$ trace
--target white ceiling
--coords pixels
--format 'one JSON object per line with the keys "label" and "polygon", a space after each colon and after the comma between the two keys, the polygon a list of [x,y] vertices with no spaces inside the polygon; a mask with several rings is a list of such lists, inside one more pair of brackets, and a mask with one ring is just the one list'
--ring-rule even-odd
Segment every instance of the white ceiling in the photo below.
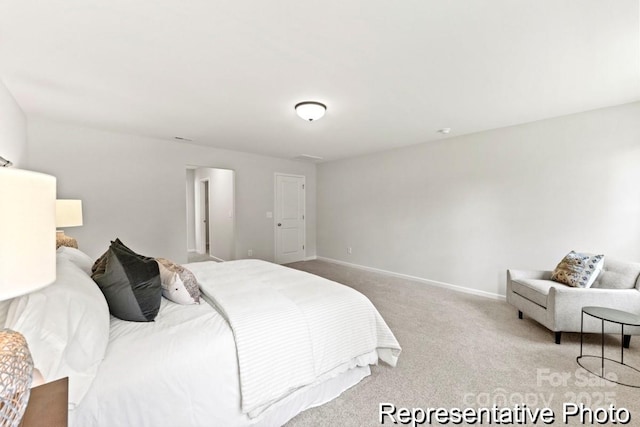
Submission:
{"label": "white ceiling", "polygon": [[[29,117],[45,117],[87,126],[169,139],[178,136],[194,139],[195,143],[289,158],[305,153],[330,160],[445,138],[436,131],[447,126],[453,129],[449,137],[640,100],[640,0],[400,0],[272,0],[268,1],[206,0],[0,0],[0,76]],[[293,106],[303,100],[317,100],[329,106],[326,117],[311,124],[296,117]]]}

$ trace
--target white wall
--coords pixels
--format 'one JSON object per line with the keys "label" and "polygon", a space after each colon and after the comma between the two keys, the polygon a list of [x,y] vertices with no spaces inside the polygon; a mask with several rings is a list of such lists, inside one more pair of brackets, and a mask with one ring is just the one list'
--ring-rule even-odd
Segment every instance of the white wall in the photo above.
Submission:
{"label": "white wall", "polygon": [[25,115],[15,100],[2,81],[0,79],[0,156],[12,162],[15,167],[24,168],[27,160],[27,123]]}
{"label": "white wall", "polygon": [[132,135],[122,134],[81,127],[34,118],[28,122],[29,146],[29,166],[53,174],[58,178],[58,198],[78,198],[83,200],[84,226],[65,230],[66,234],[77,238],[80,248],[95,258],[106,250],[110,240],[119,237],[136,252],[151,256],[162,256],[178,262],[186,262],[187,250],[185,168],[189,165],[234,169],[236,174],[236,258],[246,258],[248,249],[253,249],[254,257],[269,260],[274,260],[274,235],[273,220],[266,218],[266,212],[274,210],[274,172],[301,174],[307,176],[308,188],[307,256],[315,256],[315,165],[311,164]]}
{"label": "white wall", "polygon": [[[414,276],[496,294],[505,294],[505,269],[510,268],[552,269],[569,250],[596,252],[640,263],[640,102],[501,129],[340,161],[318,165],[318,256]],[[354,253],[347,255],[349,245]]]}
{"label": "white wall", "polygon": [[195,234],[195,214],[194,210],[195,204],[195,183],[194,179],[195,173],[195,169],[186,169],[186,192],[187,196],[186,205],[187,237],[187,247],[188,251],[196,251]]}

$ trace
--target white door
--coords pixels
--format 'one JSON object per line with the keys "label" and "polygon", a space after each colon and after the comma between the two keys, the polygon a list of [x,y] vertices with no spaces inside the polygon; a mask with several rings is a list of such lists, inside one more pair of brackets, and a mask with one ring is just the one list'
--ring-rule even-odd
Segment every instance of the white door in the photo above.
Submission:
{"label": "white door", "polygon": [[275,174],[275,243],[275,262],[281,264],[305,260],[305,176]]}

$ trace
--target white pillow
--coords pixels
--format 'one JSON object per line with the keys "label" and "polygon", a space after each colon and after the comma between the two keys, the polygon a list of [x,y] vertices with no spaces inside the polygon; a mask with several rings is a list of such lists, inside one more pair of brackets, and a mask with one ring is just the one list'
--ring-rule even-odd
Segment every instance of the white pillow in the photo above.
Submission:
{"label": "white pillow", "polygon": [[61,246],[56,250],[58,258],[62,257],[67,259],[77,266],[89,275],[91,275],[91,270],[94,262],[88,255],[81,251],[75,248],[65,246]]}
{"label": "white pillow", "polygon": [[21,333],[25,336],[34,362],[34,367],[40,370],[47,382],[69,376],[69,407],[72,409],[80,403],[90,386],[104,357],[109,337],[110,316],[106,300],[98,287],[88,275],[72,262],[60,256],[57,260],[57,278],[54,283],[38,291],[13,299],[10,306],[5,326]]}
{"label": "white pillow", "polygon": [[166,259],[162,258],[156,258],[159,267],[162,289],[162,295],[166,298],[173,302],[184,305],[195,304],[199,304],[200,300],[200,293],[199,286],[194,274],[189,270]]}

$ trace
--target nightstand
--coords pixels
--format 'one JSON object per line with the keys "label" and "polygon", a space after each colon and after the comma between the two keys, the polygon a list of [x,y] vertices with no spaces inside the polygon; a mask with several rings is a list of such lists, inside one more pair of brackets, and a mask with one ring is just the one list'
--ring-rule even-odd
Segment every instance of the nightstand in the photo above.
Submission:
{"label": "nightstand", "polygon": [[64,378],[40,385],[31,389],[30,397],[20,427],[67,427],[68,423],[68,378]]}

